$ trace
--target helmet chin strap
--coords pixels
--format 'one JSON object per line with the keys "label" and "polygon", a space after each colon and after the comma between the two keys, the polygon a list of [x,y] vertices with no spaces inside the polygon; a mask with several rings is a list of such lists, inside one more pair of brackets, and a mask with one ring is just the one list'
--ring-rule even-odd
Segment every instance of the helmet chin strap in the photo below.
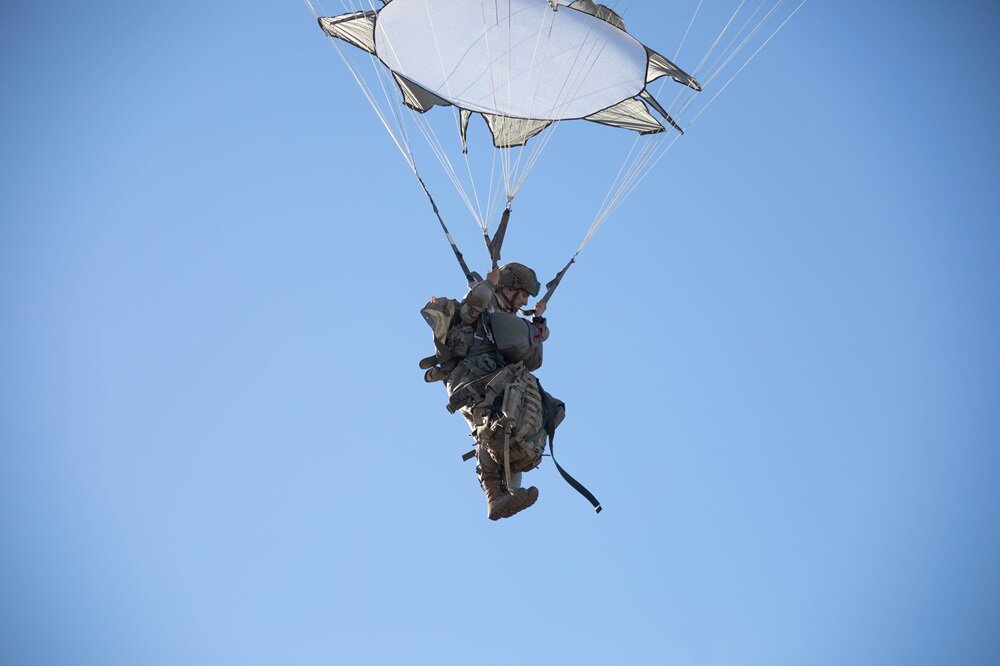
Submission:
{"label": "helmet chin strap", "polygon": [[507,287],[498,287],[495,293],[497,297],[498,303],[503,311],[508,312],[514,312],[513,304],[507,297],[504,291]]}

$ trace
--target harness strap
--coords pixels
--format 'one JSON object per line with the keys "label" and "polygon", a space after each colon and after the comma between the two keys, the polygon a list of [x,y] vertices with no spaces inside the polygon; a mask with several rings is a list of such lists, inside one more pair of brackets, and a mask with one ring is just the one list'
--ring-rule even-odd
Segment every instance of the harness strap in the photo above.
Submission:
{"label": "harness strap", "polygon": [[550,434],[549,439],[549,449],[552,460],[558,471],[565,481],[587,499],[595,509],[595,513],[600,513],[602,509],[600,501],[585,487],[576,480],[563,469],[556,460],[554,454],[554,434]]}
{"label": "harness strap", "polygon": [[504,449],[504,459],[505,481],[508,493],[514,494],[511,485],[510,451],[510,432],[511,426],[508,425],[505,432]]}

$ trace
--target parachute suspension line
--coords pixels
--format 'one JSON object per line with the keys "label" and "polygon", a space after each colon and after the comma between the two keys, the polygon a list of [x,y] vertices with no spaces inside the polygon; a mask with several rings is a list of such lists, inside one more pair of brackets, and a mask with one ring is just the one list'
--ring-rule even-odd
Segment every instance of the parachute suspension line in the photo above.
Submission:
{"label": "parachute suspension line", "polygon": [[[513,99],[512,82],[512,49],[513,47],[511,31],[511,15],[512,9],[510,0],[506,0],[507,10],[506,16],[507,24],[506,37],[507,39],[505,64],[506,68],[504,79],[506,83],[505,99],[508,104]],[[512,151],[510,147],[506,150],[507,166],[507,174],[505,180],[505,193],[509,210],[510,201],[511,161],[511,155]],[[522,150],[518,149],[518,157],[520,157]]]}
{"label": "parachute suspension line", "polygon": [[[481,214],[473,204],[471,200],[447,155],[446,151],[441,144],[439,138],[427,119],[418,114],[414,120],[416,125],[421,132],[429,148],[437,159],[445,174],[449,179],[475,221],[480,228],[484,228],[484,223]],[[478,197],[473,184],[473,195]]]}
{"label": "parachute suspension line", "polygon": [[[641,136],[637,135],[634,139],[628,153],[622,162],[603,201],[598,209],[598,212],[592,225],[596,223],[603,211],[607,209],[613,191],[615,191],[623,172],[630,161],[639,143]],[[580,250],[589,240],[590,234],[589,230],[582,245],[581,243]]]}
{"label": "parachute suspension line", "polygon": [[[508,199],[508,207],[523,185],[525,179],[549,140],[554,127],[550,125],[544,132],[545,137],[540,137],[537,142],[533,143],[531,148],[524,146],[519,150],[517,161],[514,166],[515,182],[514,186],[506,185],[506,195]],[[527,72],[533,71],[538,58],[540,44],[543,34],[547,35],[542,53],[541,66],[532,95],[532,108],[538,100],[541,82],[545,69],[554,22],[554,16],[546,11],[541,11],[540,20],[532,53],[532,57]],[[518,171],[526,151],[528,156],[523,169]],[[544,30],[546,18],[550,19],[548,31]]]}
{"label": "parachute suspension line", "polygon": [[[597,42],[591,43],[588,54],[584,58],[584,47],[588,41],[585,37],[578,49],[574,60],[578,62],[584,62],[587,66],[578,69],[574,82],[567,78],[557,94],[552,110],[554,115],[560,115],[562,110],[572,101],[572,93],[577,92],[584,84],[608,42],[603,42],[596,54]],[[559,123],[554,123],[545,130],[544,135],[529,151],[529,156],[515,188],[515,193],[523,186],[524,182],[552,138]],[[547,40],[542,62],[544,67],[548,54],[548,45],[551,40]],[[550,38],[554,25],[554,17],[551,17],[548,34]],[[533,102],[537,101],[540,86],[536,85],[534,95]],[[592,34],[594,28],[589,28],[586,37]],[[543,17],[550,17],[548,13],[543,12]],[[567,95],[567,89],[571,94]]]}
{"label": "parachute suspension line", "polygon": [[[583,46],[588,40],[584,40],[576,56],[576,60],[588,63],[587,67],[578,71],[576,85],[570,85],[572,81],[566,80],[557,98],[563,98],[567,88],[577,90],[581,86],[592,69],[603,53],[606,42],[600,42],[596,40],[590,44],[589,53],[584,54]],[[626,174],[625,182],[621,183],[616,190],[614,182],[609,189],[595,220],[580,246],[580,250],[587,244],[610,213],[616,206],[615,201],[626,186],[631,176]],[[615,180],[620,178],[637,146],[640,137],[636,137],[629,152],[629,156],[623,161]],[[643,142],[637,162],[643,162],[650,151],[649,142]],[[546,136],[547,141],[551,136]],[[615,197],[611,198],[614,191]],[[630,171],[635,169],[634,165]]]}
{"label": "parachute suspension line", "polygon": [[[637,179],[637,174],[650,159],[660,138],[636,136],[627,154],[623,160],[594,218],[577,251],[581,251],[590,241],[620,203],[635,188],[630,186]],[[699,0],[675,54],[674,59],[676,61],[704,1]],[[689,89],[685,88],[677,95],[681,95],[686,91],[690,93]],[[662,89],[664,81],[660,81],[660,89]],[[672,143],[681,135],[673,137]],[[671,115],[676,118],[676,114],[671,111]]]}
{"label": "parachute suspension line", "polygon": [[[395,141],[398,132],[399,141],[396,145],[402,144],[406,153],[405,157],[412,171],[417,172],[416,160],[413,154],[410,140],[403,114],[403,110],[397,102],[397,97],[390,91],[394,90],[392,84],[387,85],[387,80],[390,75],[376,63],[376,58],[370,57],[368,62],[372,69],[372,77],[379,83],[384,101],[384,106],[379,105],[376,111],[382,117],[388,115],[392,117],[396,134],[389,130]],[[364,77],[360,76],[360,68],[353,65],[353,61],[348,65],[366,96],[373,97]],[[373,0],[368,0],[366,4],[367,10],[362,9],[360,5],[342,0],[341,4],[346,10],[359,12],[364,11],[377,11]],[[331,38],[334,44],[340,53],[339,45]]]}
{"label": "parachute suspension line", "polygon": [[[721,41],[743,6],[747,0],[741,0],[728,20],[716,37],[692,72],[692,76],[696,77],[700,74],[701,70]],[[677,103],[687,95],[689,102],[695,98],[690,94],[690,90],[680,90],[667,108],[677,121],[680,122],[679,113],[674,111]],[[658,93],[662,90],[665,80],[662,80],[658,89]],[[699,12],[696,7],[695,15]],[[692,25],[694,21],[694,16],[692,16]],[[687,108],[685,105],[682,110]]]}
{"label": "parachute suspension line", "polygon": [[[751,41],[761,30],[768,21],[776,14],[778,9],[785,3],[785,0],[781,0],[766,14],[733,51],[716,69],[710,77],[712,81],[734,60],[736,56],[744,50]],[[764,42],[769,41],[781,26],[781,24]],[[753,59],[753,54],[744,65]],[[798,10],[793,10],[792,15],[793,13]]]}
{"label": "parachute suspension line", "polygon": [[[742,47],[753,35],[756,31],[751,32],[741,45],[735,48],[734,45],[744,34],[751,23],[768,1],[769,0],[761,0],[754,12],[750,15],[716,59],[708,68],[711,73],[707,81],[702,83],[709,86],[709,82],[719,73],[726,63],[737,55]],[[774,12],[782,4],[784,0],[782,0],[771,7],[769,14]]]}
{"label": "parachute suspension line", "polygon": [[[647,137],[644,141],[642,136],[636,136],[628,153],[622,163],[593,221],[577,251],[578,252],[586,246],[613,211],[617,208],[619,202],[624,198],[622,194],[630,181],[634,178],[634,173],[638,166],[646,161],[651,150],[652,137]],[[632,157],[641,141],[642,145],[637,155]],[[681,136],[676,134],[674,141]]]}
{"label": "parachute suspension line", "polygon": [[[476,211],[473,215],[477,224],[481,229],[488,224],[488,218],[484,213],[478,190],[476,186],[476,179],[472,169],[472,165],[469,158],[466,144],[462,152],[468,178],[475,201]],[[458,123],[460,135],[461,133],[462,118],[460,109],[455,108],[455,116]]]}
{"label": "parachute suspension line", "polygon": [[[762,0],[761,4],[727,46],[717,57],[710,69],[710,73],[706,81],[706,85],[710,84],[722,71],[746,46],[752,40],[765,24],[776,12],[784,4],[785,0],[780,0],[776,2],[760,21],[744,36],[746,29],[763,5],[766,0]],[[740,44],[734,46],[738,40]]]}
{"label": "parachute suspension line", "polygon": [[[703,3],[703,0],[699,0],[698,4],[685,31],[673,57],[673,61],[677,62],[681,51],[699,13]],[[661,90],[662,88],[662,82],[661,84]]]}
{"label": "parachute suspension line", "polygon": [[584,245],[589,242],[593,236],[622,201],[632,194],[638,186],[679,139],[681,135],[676,133],[667,146],[658,153],[653,149],[647,150],[641,159],[637,161],[609,204],[600,217],[595,223],[585,240]]}
{"label": "parachute suspension line", "polygon": [[487,205],[487,219],[492,219],[493,214],[498,207],[496,201],[502,197],[499,192],[502,185],[496,176],[499,159],[497,150],[490,150],[491,160],[490,177],[488,182],[489,190],[489,197]]}
{"label": "parachute suspension line", "polygon": [[[438,136],[430,122],[423,113],[414,112],[410,116],[421,133],[428,147],[439,163],[480,229],[484,226],[481,215],[473,205],[442,145]],[[426,195],[442,230],[469,284],[473,283],[475,279],[449,230],[442,219],[439,209],[425,182],[415,168],[414,174]],[[397,110],[400,125],[405,128],[405,123],[402,117],[404,110],[402,106],[386,92],[387,102],[392,108]],[[384,76],[391,76],[383,73],[383,69],[374,65],[373,59],[373,67],[382,82]],[[387,38],[383,40],[395,56],[394,46]],[[437,52],[440,53],[439,43],[434,32],[434,39]],[[474,181],[470,177],[470,182],[473,188],[473,194],[476,195]]]}
{"label": "parachute suspension line", "polygon": [[735,79],[777,34],[806,3],[808,0],[802,0],[797,6],[754,52],[750,57],[733,75],[709,101],[706,105],[699,110],[689,123],[689,126],[695,122],[702,114]]}
{"label": "parachute suspension line", "polygon": [[[781,23],[729,80],[707,103],[702,106],[694,117],[687,123],[687,127],[691,126],[694,122],[756,56],[799,9],[806,0],[802,0],[801,4]],[[706,85],[718,75],[719,71],[727,65],[763,27],[783,4],[786,0],[780,0],[773,5],[771,9],[740,44],[710,76],[706,81]],[[623,198],[628,196],[651,171],[675,143],[676,138],[647,164],[643,166],[642,172],[623,194]],[[749,24],[759,12],[764,3],[761,3],[723,52],[721,59],[733,44],[738,40]],[[688,101],[677,114],[677,118],[683,116],[697,97],[691,96]],[[708,59],[704,57],[703,62]]]}
{"label": "parachute suspension line", "polygon": [[[494,55],[491,44],[499,45],[500,21],[499,3],[495,0],[493,6],[494,10],[493,21],[493,37],[491,41],[489,18],[486,13],[485,2],[482,6],[483,28],[483,38],[489,62],[489,72],[492,95],[493,108],[498,109],[502,108],[498,101],[499,87],[494,69],[499,55],[499,46],[495,46],[498,52]],[[506,191],[507,176],[508,172],[505,152],[500,154],[499,159]],[[508,16],[508,34],[509,32],[509,14]],[[487,225],[484,231],[489,230]],[[488,217],[491,211],[487,213]]]}
{"label": "parachute suspension line", "polygon": [[[778,0],[734,50],[709,76],[706,81],[706,85],[717,77],[721,72],[739,53],[743,51],[752,38],[758,34],[763,27],[775,14],[780,7],[785,4],[785,0]],[[806,0],[802,0],[801,4],[795,8],[738,69],[722,88],[716,92],[710,100],[700,107],[694,118],[699,117],[744,69],[798,11]],[[678,112],[679,117],[685,115],[694,103],[695,98],[690,98]],[[739,39],[742,35],[738,33],[733,42]],[[694,122],[693,118],[688,125]]]}
{"label": "parachute suspension line", "polygon": [[[516,161],[512,164],[511,152],[515,147],[502,148],[502,165],[504,169],[504,184],[508,207],[518,193],[554,135],[559,123],[553,122],[528,146],[519,146]],[[582,86],[603,52],[607,41],[596,41],[589,42],[589,49],[585,50],[589,41],[585,39],[581,44],[575,58],[579,62],[583,62],[584,66],[577,68],[575,77],[565,80],[556,97],[556,101],[553,106],[553,111],[559,111],[572,101],[572,94]],[[550,37],[554,28],[554,15],[548,12],[542,12],[542,20],[532,55],[532,68],[537,58],[539,41],[543,32]],[[546,38],[541,62],[544,69],[549,50],[550,39]],[[536,102],[541,89],[536,85],[532,102]],[[496,90],[495,80],[491,79],[495,88],[494,99],[498,98],[503,91]],[[502,22],[498,14],[496,18],[497,26]],[[544,30],[544,22],[548,20],[548,30]]]}
{"label": "parachute suspension line", "polygon": [[[501,71],[502,79],[505,83],[505,89],[500,91],[504,102],[504,107],[508,106],[513,99],[512,82],[512,74],[513,70],[512,61],[513,46],[511,25],[512,11],[511,1],[506,0],[506,56],[500,66],[505,67],[506,71]],[[524,151],[524,145],[516,148],[517,157],[516,162],[513,157],[515,147],[508,145],[502,149],[503,155],[504,179],[504,196],[506,200],[506,204],[508,211],[512,200],[512,182],[516,168]],[[497,41],[499,45],[501,35],[498,34]]]}
{"label": "parachute suspension line", "polygon": [[[525,180],[551,138],[554,127],[550,125],[537,140],[532,141],[530,146],[500,146],[494,152],[494,165],[499,162],[502,179],[495,179],[495,171],[491,171],[491,183],[496,183],[496,189],[492,190],[487,215],[488,220],[493,219],[501,200],[505,200],[505,208],[509,207],[524,184]],[[506,16],[501,13],[499,0],[494,2],[493,31],[489,29],[490,17],[483,15],[484,29],[483,37],[492,63],[489,73],[494,105],[499,108],[504,108],[512,95],[510,88],[512,77],[511,55],[513,51],[512,36],[510,28],[511,8],[508,0]],[[553,27],[552,13],[546,11],[541,13],[541,19],[533,51],[531,64],[527,71],[531,71],[537,61],[543,34],[550,38]],[[506,87],[497,80],[499,72],[494,67],[507,67]],[[500,52],[504,27],[507,34],[507,52],[505,59]],[[541,65],[544,71],[550,40],[546,37]],[[536,84],[533,101],[537,100],[540,87]],[[549,24],[548,31],[544,27],[547,20]],[[508,119],[508,115],[504,114],[499,118]]]}
{"label": "parachute suspension line", "polygon": [[[664,146],[664,142],[645,139],[643,147],[636,153],[633,145],[601,206],[578,251],[585,247],[620,203],[632,193],[673,146],[681,135],[677,135]],[[777,0],[760,20],[753,24],[767,0],[762,1],[715,59],[709,69],[711,74],[702,83],[705,88],[729,66],[775,15],[787,0]],[[771,33],[718,91],[706,103],[699,107],[693,118],[685,124],[686,129],[693,124],[791,19],[808,0],[802,0],[795,8]],[[668,107],[670,114],[680,122],[700,96],[685,88],[677,94],[674,102]],[[737,8],[710,46],[692,75],[697,76],[716,50],[736,19],[746,1],[741,0]],[[702,5],[700,0],[682,43],[686,38]],[[687,99],[678,112],[674,109],[686,94]],[[635,141],[644,140],[638,136]],[[661,89],[665,80],[660,83]]]}
{"label": "parachute suspension line", "polygon": [[[528,176],[535,166],[554,135],[559,123],[554,121],[542,133],[532,147],[527,149],[528,157],[523,168],[518,175],[517,182],[508,194],[511,200],[520,190]],[[555,17],[547,12],[542,12],[541,24],[538,31],[538,36],[532,55],[531,69],[534,67],[538,51],[539,41],[543,32],[545,19],[549,19],[549,24],[546,36],[541,62],[541,68],[538,75],[532,98],[532,105],[537,102],[540,92],[540,85],[548,58],[549,50]],[[524,147],[518,158],[524,155]]]}
{"label": "parachute suspension line", "polygon": [[[430,122],[424,115],[414,111],[411,115],[416,126],[423,136],[428,147],[439,163],[468,210],[479,227],[483,228],[484,224],[482,214],[473,203],[461,180],[456,173],[438,136]],[[399,113],[403,112],[403,107],[390,97],[387,90],[388,105]],[[432,22],[431,27],[439,62],[441,62],[439,43]],[[383,39],[388,49],[395,55],[395,47],[383,32]],[[372,58],[373,66],[381,83],[384,69],[376,65]],[[478,194],[475,190],[475,180],[470,177],[470,182],[473,192],[473,198],[478,199]],[[401,116],[398,123],[405,128],[405,122]]]}
{"label": "parachute suspension line", "polygon": [[[492,42],[489,27],[490,23],[484,6],[482,9],[483,41],[485,45],[490,64],[489,68],[490,86],[494,107],[498,108],[497,102],[498,86],[494,70],[494,64],[497,60],[491,48],[491,43],[499,43],[499,34],[500,18],[498,5],[494,1],[494,11],[493,20],[494,26]],[[489,196],[485,218],[484,234],[487,232],[495,211],[497,197],[495,184],[496,170],[498,163],[505,182],[507,171],[503,153],[499,149],[492,152],[489,192]]]}
{"label": "parachute suspension line", "polygon": [[[408,144],[404,137],[400,136],[394,131],[382,110],[367,87],[354,64],[344,54],[340,47],[332,37],[328,37],[328,39],[349,71],[373,110],[411,170],[416,174],[416,166]],[[318,21],[319,15],[309,0],[304,1]]]}
{"label": "parachute suspension line", "polygon": [[[674,144],[679,137],[675,137],[666,147],[646,163],[641,165],[641,173],[633,177],[627,188],[622,189],[607,207],[607,210],[602,210],[603,217],[596,222],[585,241],[586,244],[607,217],[620,201],[630,195],[644,178],[650,173],[655,166],[666,154]],[[699,110],[697,114],[687,125],[689,127],[751,61],[777,33],[798,9],[797,7],[742,66],[725,85],[716,93],[714,97]],[[722,66],[726,65],[747,42],[751,38],[759,31],[761,27],[785,1],[780,0],[750,34]],[[690,105],[690,100],[679,113],[677,117],[681,116]],[[745,29],[745,25],[730,44],[734,43]],[[759,12],[759,6],[747,23]],[[807,0],[802,0],[800,7]],[[717,75],[717,70],[711,78]]]}
{"label": "parachute suspension line", "polygon": [[[581,42],[574,59],[577,62],[583,62],[584,66],[577,69],[574,80],[566,78],[556,96],[556,101],[553,106],[554,115],[560,115],[561,111],[572,101],[573,96],[582,86],[598,61],[607,45],[607,41],[594,41],[590,43],[586,53],[583,51],[589,40],[585,38]],[[544,131],[544,135],[529,149],[528,158],[510,197],[512,198],[520,190],[529,174],[554,135],[558,122],[554,122]],[[548,44],[550,40],[546,40],[546,47],[542,62],[547,62]],[[548,33],[550,37],[554,26],[554,17],[551,18]],[[533,102],[538,100],[539,88],[536,84]],[[594,32],[592,26],[588,30],[586,38]],[[543,12],[543,17],[550,17],[547,12]]]}
{"label": "parachute suspension line", "polygon": [[[479,197],[471,171],[471,167],[466,156],[466,168],[470,175],[469,184],[477,203],[474,207],[468,195],[457,176],[440,142],[429,121],[422,117],[420,117],[421,124],[425,129],[425,138],[432,147],[439,162],[445,170],[479,228],[484,231],[488,228],[489,220],[483,213],[478,204]],[[431,28],[435,51],[449,97],[453,96],[451,91],[449,78],[445,75],[445,68],[441,54],[440,44],[432,15],[428,8],[427,13],[428,22]],[[429,137],[433,136],[433,142]]]}
{"label": "parachute suspension line", "polygon": [[717,36],[698,64],[695,68],[695,74],[699,73],[727,32],[729,28],[745,4],[747,0],[741,0],[727,22]]}
{"label": "parachute suspension line", "polygon": [[[386,104],[395,123],[395,132],[385,112],[379,105],[355,64],[346,57],[334,39],[330,37],[329,39],[377,116],[390,136],[425,193],[442,230],[469,284],[473,283],[476,279],[468,267],[461,252],[441,216],[437,205],[426,184],[420,175],[412,152],[399,106],[386,87],[380,68],[374,66],[374,57],[372,59],[374,71],[386,100]],[[319,15],[310,0],[304,2],[318,21]],[[459,186],[460,193],[465,194]]]}
{"label": "parachute suspension line", "polygon": [[[503,184],[508,206],[514,199],[555,134],[558,122],[554,122],[529,146],[519,146],[516,159],[512,157],[513,147],[501,148],[502,154],[500,158],[504,174]],[[599,60],[608,42],[601,40],[589,40],[585,39],[578,48],[575,60],[584,64],[575,70],[575,76],[565,79],[557,95],[553,110],[557,111],[565,107],[572,99],[572,94],[584,84],[588,75]],[[538,56],[538,45],[543,33],[550,36],[554,27],[554,16],[548,12],[542,12],[542,20],[532,55],[532,68]],[[494,100],[502,99],[507,90],[499,90],[491,68],[491,80],[494,90]],[[542,67],[544,68],[549,50],[550,40],[546,38],[542,59]],[[489,43],[499,43],[501,36],[496,34],[491,42],[489,33],[484,27],[484,39]],[[498,9],[493,18],[498,29],[504,20]],[[497,52],[490,60],[496,62],[505,61]],[[533,102],[537,100],[541,90],[536,84]],[[494,206],[491,202],[488,219],[493,219]],[[549,20],[548,31],[543,23]]]}

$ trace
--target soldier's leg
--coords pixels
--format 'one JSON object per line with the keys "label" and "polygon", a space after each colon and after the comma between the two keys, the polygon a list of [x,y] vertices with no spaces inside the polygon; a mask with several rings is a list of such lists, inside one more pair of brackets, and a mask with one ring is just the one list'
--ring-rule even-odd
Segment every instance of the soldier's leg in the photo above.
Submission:
{"label": "soldier's leg", "polygon": [[495,461],[486,450],[485,446],[477,443],[477,475],[487,499],[488,519],[493,520],[509,517],[531,506],[537,500],[538,492],[536,488],[522,489],[512,483],[515,487],[509,491],[505,486],[503,478],[503,466]]}

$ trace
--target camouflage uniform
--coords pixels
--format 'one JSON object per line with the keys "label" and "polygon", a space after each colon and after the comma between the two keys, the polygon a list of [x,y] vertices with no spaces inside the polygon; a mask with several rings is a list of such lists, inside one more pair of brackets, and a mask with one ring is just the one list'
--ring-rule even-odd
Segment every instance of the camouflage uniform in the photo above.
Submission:
{"label": "camouflage uniform", "polygon": [[496,288],[486,280],[473,286],[461,303],[460,312],[462,326],[457,329],[469,351],[447,377],[446,384],[450,398],[450,408],[461,413],[469,424],[476,443],[477,475],[487,496],[489,517],[495,519],[509,516],[531,505],[537,497],[537,488],[520,488],[520,474],[538,466],[545,448],[546,436],[552,433],[564,414],[564,405],[544,391],[533,374],[542,364],[542,343],[550,334],[544,317],[536,317],[530,321],[511,311],[499,288],[510,285],[537,296],[538,287],[533,271],[518,264],[509,264],[501,269],[500,286]]}

